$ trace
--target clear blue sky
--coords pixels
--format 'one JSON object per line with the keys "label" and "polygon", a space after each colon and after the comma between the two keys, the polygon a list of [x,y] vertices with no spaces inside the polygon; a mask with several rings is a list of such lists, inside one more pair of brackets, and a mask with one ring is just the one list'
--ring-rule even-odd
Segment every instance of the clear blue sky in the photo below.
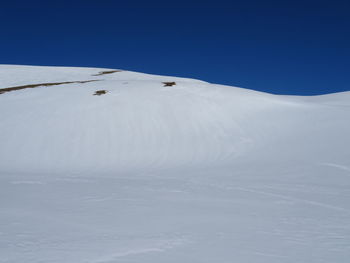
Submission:
{"label": "clear blue sky", "polygon": [[297,1],[282,0],[278,1],[204,1],[114,1],[110,0],[46,1],[1,1],[0,10],[0,64],[11,64],[81,66],[115,68],[158,74],[196,78],[215,83],[232,85],[279,94],[298,94],[302,95],[319,94],[350,90],[350,1]]}

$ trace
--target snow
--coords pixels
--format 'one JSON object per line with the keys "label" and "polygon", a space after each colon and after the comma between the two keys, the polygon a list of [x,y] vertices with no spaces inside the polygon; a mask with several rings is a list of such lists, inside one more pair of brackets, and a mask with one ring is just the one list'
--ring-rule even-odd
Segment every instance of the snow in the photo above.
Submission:
{"label": "snow", "polygon": [[[350,253],[350,92],[308,97],[273,95],[240,88],[212,84],[197,80],[124,71],[93,76],[109,69],[0,65],[0,89],[33,84],[94,80],[99,81],[14,90],[0,95],[0,263],[47,263],[179,262],[256,263],[291,262],[295,263],[348,262]],[[106,94],[99,96],[92,95],[98,90],[108,90]],[[176,82],[175,86],[165,88],[163,82]]]}

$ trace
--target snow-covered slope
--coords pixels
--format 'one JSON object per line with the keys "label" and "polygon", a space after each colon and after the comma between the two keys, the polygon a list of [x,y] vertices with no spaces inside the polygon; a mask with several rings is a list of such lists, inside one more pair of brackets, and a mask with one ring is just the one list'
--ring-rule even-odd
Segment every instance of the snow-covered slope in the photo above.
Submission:
{"label": "snow-covered slope", "polygon": [[[233,87],[212,84],[197,80],[153,75],[109,69],[23,66],[0,65],[0,262],[92,262],[243,262],[347,262],[350,256],[350,92],[311,97],[279,96]],[[94,94],[99,90],[107,91],[99,96]]]}

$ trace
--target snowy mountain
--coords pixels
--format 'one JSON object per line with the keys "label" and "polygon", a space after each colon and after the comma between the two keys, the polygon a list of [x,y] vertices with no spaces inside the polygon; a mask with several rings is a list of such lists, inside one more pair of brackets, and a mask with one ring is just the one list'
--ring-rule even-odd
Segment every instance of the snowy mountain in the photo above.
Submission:
{"label": "snowy mountain", "polygon": [[240,88],[213,84],[197,80],[145,74],[127,71],[107,69],[0,65],[0,263],[62,262],[66,263],[159,262],[219,263],[328,262],[349,262],[350,252],[350,92],[308,97],[274,95]]}

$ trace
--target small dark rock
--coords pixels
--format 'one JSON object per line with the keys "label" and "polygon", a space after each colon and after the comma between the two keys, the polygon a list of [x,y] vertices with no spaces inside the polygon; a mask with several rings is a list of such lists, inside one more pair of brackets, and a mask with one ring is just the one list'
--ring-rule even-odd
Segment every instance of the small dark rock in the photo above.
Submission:
{"label": "small dark rock", "polygon": [[164,85],[164,87],[171,86],[172,86],[176,85],[176,82],[162,82]]}
{"label": "small dark rock", "polygon": [[93,95],[98,95],[99,96],[107,93],[107,91],[105,90],[100,90],[96,91]]}

